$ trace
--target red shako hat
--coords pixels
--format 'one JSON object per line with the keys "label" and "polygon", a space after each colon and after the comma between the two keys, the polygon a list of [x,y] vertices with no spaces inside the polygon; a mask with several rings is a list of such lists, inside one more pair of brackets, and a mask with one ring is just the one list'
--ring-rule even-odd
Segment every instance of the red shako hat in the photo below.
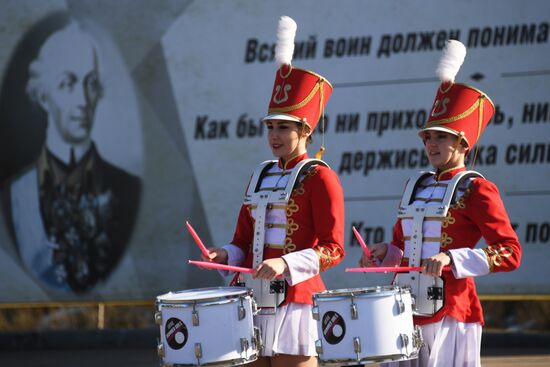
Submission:
{"label": "red shako hat", "polygon": [[294,67],[291,63],[294,50],[294,39],[297,27],[295,21],[289,17],[284,16],[279,19],[275,57],[279,67],[276,73],[275,81],[268,109],[268,115],[262,120],[282,120],[302,122],[308,125],[313,132],[323,112],[326,104],[333,90],[332,85],[322,76],[311,71]]}
{"label": "red shako hat", "polygon": [[490,98],[483,92],[471,86],[454,82],[455,77],[463,62],[466,54],[466,48],[461,42],[454,40],[448,40],[436,72],[441,82],[436,94],[435,100],[425,127],[419,131],[419,136],[423,131],[431,130],[444,131],[455,135],[465,140],[470,150],[477,142],[494,113],[494,105]]}

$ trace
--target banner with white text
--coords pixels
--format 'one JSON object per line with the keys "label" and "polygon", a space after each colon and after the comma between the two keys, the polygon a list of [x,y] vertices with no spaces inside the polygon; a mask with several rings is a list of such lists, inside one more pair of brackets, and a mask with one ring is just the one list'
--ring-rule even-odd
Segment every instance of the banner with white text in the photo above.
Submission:
{"label": "banner with white text", "polygon": [[475,169],[497,185],[523,248],[522,267],[513,273],[498,273],[476,279],[480,294],[550,294],[550,271],[543,260],[550,256],[550,220],[546,210],[550,203],[550,68],[549,25],[550,3],[543,0],[524,1],[415,1],[377,0],[368,2],[311,0],[298,2],[188,1],[165,0],[154,4],[145,0],[119,4],[106,1],[10,1],[0,14],[2,50],[0,54],[0,150],[0,187],[2,203],[0,218],[0,303],[90,300],[147,300],[165,292],[226,284],[216,272],[193,268],[186,260],[199,258],[200,252],[184,226],[188,219],[208,246],[222,246],[231,240],[247,181],[257,164],[272,158],[261,119],[266,114],[276,70],[274,47],[279,16],[290,15],[298,24],[293,65],[323,74],[335,88],[326,108],[325,135],[316,130],[309,152],[312,156],[323,140],[327,149],[323,157],[340,178],[346,198],[345,260],[322,276],[328,288],[336,289],[390,284],[390,275],[345,274],[344,268],[356,266],[362,250],[351,232],[354,225],[369,243],[390,241],[398,203],[407,178],[416,171],[431,169],[416,131],[425,124],[439,84],[434,72],[446,40],[459,39],[469,50],[455,81],[483,90],[496,105],[496,113],[479,142]]}

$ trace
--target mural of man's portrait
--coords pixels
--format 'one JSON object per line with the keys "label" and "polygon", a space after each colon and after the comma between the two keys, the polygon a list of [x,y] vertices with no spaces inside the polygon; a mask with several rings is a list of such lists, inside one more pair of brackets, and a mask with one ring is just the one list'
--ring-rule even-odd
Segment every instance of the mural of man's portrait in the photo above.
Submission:
{"label": "mural of man's portrait", "polygon": [[13,235],[21,261],[26,269],[42,284],[52,289],[81,294],[90,291],[95,285],[109,277],[123,255],[131,234],[139,206],[141,187],[140,178],[105,159],[93,137],[98,108],[102,103],[106,93],[100,48],[92,35],[81,27],[76,21],[68,19],[61,28],[48,35],[28,64],[25,88],[26,96],[46,120],[43,141],[33,161],[21,169],[9,180],[7,204]]}

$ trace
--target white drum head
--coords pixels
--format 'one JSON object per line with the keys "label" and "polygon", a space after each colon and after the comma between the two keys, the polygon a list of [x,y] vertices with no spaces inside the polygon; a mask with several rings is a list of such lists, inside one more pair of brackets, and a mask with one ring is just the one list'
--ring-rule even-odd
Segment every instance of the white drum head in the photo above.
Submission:
{"label": "white drum head", "polygon": [[331,299],[341,297],[349,297],[352,295],[355,297],[365,297],[374,296],[393,295],[396,291],[404,292],[406,291],[396,286],[376,286],[378,287],[354,288],[344,289],[328,290],[314,294],[314,299],[325,299],[323,298]]}
{"label": "white drum head", "polygon": [[208,288],[192,289],[167,293],[157,297],[157,302],[178,303],[187,303],[195,301],[215,300],[239,297],[249,292],[248,288],[240,287],[212,287]]}

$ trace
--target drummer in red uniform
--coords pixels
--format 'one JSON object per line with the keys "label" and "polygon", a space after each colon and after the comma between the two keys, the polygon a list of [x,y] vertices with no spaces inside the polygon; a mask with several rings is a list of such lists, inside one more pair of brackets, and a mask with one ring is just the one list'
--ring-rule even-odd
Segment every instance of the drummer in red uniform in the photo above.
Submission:
{"label": "drummer in red uniform", "polygon": [[[402,273],[396,276],[395,284],[410,287],[416,304],[415,323],[420,326],[425,345],[421,348],[418,359],[390,363],[391,366],[454,366],[469,367],[480,366],[481,333],[484,320],[481,306],[474,283],[474,277],[517,269],[520,265],[521,249],[517,236],[511,225],[497,187],[475,171],[466,171],[465,158],[471,151],[494,113],[494,105],[486,94],[475,88],[454,82],[454,78],[464,59],[467,50],[459,41],[450,40],[446,46],[437,73],[442,82],[438,89],[429,119],[419,135],[424,144],[426,154],[436,172],[421,173],[409,179],[400,205],[391,243],[369,245],[373,258],[361,257],[360,266],[375,266],[374,257],[382,260],[381,266],[424,266],[423,272]],[[484,247],[475,248],[482,236],[485,243]],[[442,271],[449,265],[452,271]]]}
{"label": "drummer in red uniform", "polygon": [[332,91],[332,86],[325,78],[313,72],[291,66],[296,23],[288,17],[281,17],[277,34],[276,59],[279,64],[267,117],[263,118],[268,130],[268,144],[277,160],[264,162],[255,170],[246,192],[245,201],[240,211],[232,243],[220,248],[210,249],[210,260],[220,263],[255,268],[255,273],[238,275],[237,283],[253,289],[255,299],[261,311],[255,318],[255,325],[260,328],[263,346],[260,352],[261,357],[251,366],[317,366],[315,343],[317,336],[317,326],[312,316],[312,295],[325,289],[319,273],[339,263],[344,258],[344,202],[343,191],[336,173],[319,159],[308,159],[307,146],[311,134],[322,117],[324,107]]}

